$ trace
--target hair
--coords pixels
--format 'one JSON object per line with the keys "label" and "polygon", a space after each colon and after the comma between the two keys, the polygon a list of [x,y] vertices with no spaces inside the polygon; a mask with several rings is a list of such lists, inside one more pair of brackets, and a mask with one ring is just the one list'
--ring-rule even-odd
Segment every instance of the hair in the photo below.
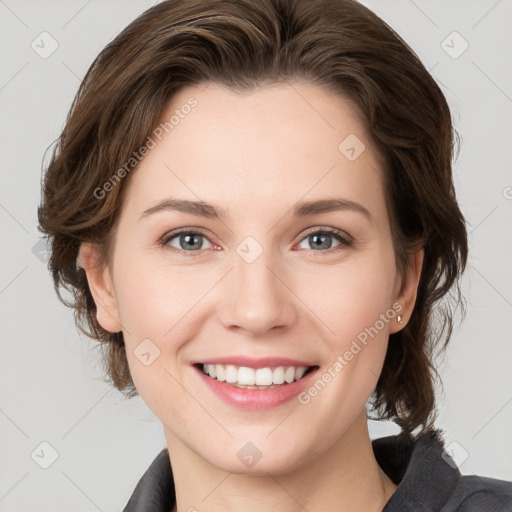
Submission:
{"label": "hair", "polygon": [[[397,269],[404,276],[410,254],[422,247],[425,253],[414,309],[406,327],[390,336],[385,362],[371,399],[380,419],[392,419],[405,431],[432,428],[436,414],[435,388],[438,377],[434,356],[444,350],[452,334],[455,307],[465,308],[459,282],[466,265],[468,248],[465,221],[457,203],[452,177],[452,162],[458,137],[445,96],[412,49],[377,14],[353,0],[166,0],[147,10],[115,37],[93,61],[78,90],[43,176],[41,204],[38,209],[39,228],[49,240],[49,268],[59,300],[73,308],[78,329],[100,343],[108,381],[129,398],[138,394],[130,374],[122,332],[110,333],[100,326],[84,269],[76,263],[81,242],[97,243],[100,264],[111,265],[113,239],[129,175],[122,174],[107,192],[97,193],[146,141],[157,125],[162,110],[177,91],[189,85],[213,83],[237,92],[250,91],[267,84],[301,81],[317,85],[350,101],[360,116],[368,138],[381,161]],[[71,293],[70,301],[62,297],[61,288]]]}

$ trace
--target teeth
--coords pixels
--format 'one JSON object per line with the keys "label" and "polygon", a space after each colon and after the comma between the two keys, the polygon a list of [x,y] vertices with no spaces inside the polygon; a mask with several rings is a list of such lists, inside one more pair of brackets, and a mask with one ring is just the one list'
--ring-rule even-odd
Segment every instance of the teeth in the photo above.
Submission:
{"label": "teeth", "polygon": [[[239,367],[237,377],[234,381],[237,381],[241,385],[256,385],[256,372],[252,368],[244,367]],[[258,385],[263,385],[263,382],[258,382]],[[232,367],[235,368],[235,372],[237,367]]]}
{"label": "teeth", "polygon": [[295,380],[298,380],[302,378],[307,370],[307,367],[300,367],[295,370]]}
{"label": "teeth", "polygon": [[268,367],[255,369],[247,367],[237,367],[233,365],[207,364],[203,364],[203,372],[211,377],[228,383],[235,384],[239,387],[244,388],[246,387],[253,388],[265,387],[287,383],[291,383],[302,378],[309,367],[281,367],[272,368]]}
{"label": "teeth", "polygon": [[273,374],[272,380],[274,384],[283,384],[285,380],[285,372],[284,367],[278,367],[274,369]]}
{"label": "teeth", "polygon": [[226,382],[229,383],[233,383],[237,382],[238,376],[238,371],[236,367],[232,365],[227,365],[226,368]]}
{"label": "teeth", "polygon": [[[268,368],[261,368],[251,372],[255,375],[255,380],[254,384],[268,386],[273,384],[273,373],[272,369]],[[239,382],[242,384],[244,382]]]}
{"label": "teeth", "polygon": [[295,369],[292,367],[288,367],[285,372],[285,380],[287,383],[291,383],[294,381],[295,377]]}
{"label": "teeth", "polygon": [[[209,367],[208,372],[211,377],[216,378],[217,376],[216,370],[216,366],[214,365],[205,365]],[[220,371],[221,375],[222,378],[219,378],[219,380],[225,380],[225,372],[223,372],[223,368],[220,368],[221,372]]]}

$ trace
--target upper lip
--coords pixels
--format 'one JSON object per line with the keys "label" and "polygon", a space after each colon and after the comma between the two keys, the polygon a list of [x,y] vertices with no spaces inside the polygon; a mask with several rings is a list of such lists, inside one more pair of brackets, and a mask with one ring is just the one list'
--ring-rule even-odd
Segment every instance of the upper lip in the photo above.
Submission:
{"label": "upper lip", "polygon": [[270,357],[256,358],[248,356],[228,356],[224,357],[210,358],[198,361],[193,361],[192,364],[215,364],[232,365],[240,367],[260,368],[285,366],[304,367],[317,366],[311,362],[289,358],[275,357]]}

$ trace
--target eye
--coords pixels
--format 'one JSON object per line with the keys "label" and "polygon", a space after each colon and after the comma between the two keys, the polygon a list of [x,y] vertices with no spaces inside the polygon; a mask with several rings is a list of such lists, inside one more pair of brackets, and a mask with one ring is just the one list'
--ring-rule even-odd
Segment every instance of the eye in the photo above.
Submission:
{"label": "eye", "polygon": [[334,246],[334,250],[340,250],[353,244],[353,239],[352,239],[342,231],[330,228],[323,228],[323,229],[310,232],[301,242],[307,241],[311,246],[313,251],[328,252],[332,249],[332,238],[339,242],[337,246]]}
{"label": "eye", "polygon": [[[169,245],[180,252],[197,252],[205,248],[202,240],[208,240],[206,236],[200,231],[188,230],[183,230],[176,232],[174,232],[164,237],[164,239],[160,242],[163,247]],[[208,242],[211,246],[211,242]],[[174,243],[178,246],[172,244]]]}
{"label": "eye", "polygon": [[[215,247],[203,232],[196,230],[185,229],[173,232],[165,235],[159,243],[162,246],[169,246],[181,253],[189,253],[189,255],[196,255],[191,253],[200,253],[201,250]],[[311,231],[302,239],[300,243],[306,241],[311,244],[312,250],[318,252],[332,252],[353,245],[353,239],[341,231],[331,228],[322,228],[315,231]],[[332,239],[336,240],[339,244],[332,247]],[[204,247],[203,240],[206,240],[210,247]]]}

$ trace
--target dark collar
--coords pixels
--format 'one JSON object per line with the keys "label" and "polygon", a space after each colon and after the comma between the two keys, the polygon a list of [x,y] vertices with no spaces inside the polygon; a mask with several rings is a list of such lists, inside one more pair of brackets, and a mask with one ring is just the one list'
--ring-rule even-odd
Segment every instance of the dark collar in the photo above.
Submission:
{"label": "dark collar", "polygon": [[[430,430],[415,438],[406,433],[375,439],[372,443],[374,454],[381,468],[398,487],[382,512],[402,512],[408,510],[439,510],[448,499],[461,476],[453,461],[443,454],[444,448],[441,431]],[[175,504],[175,490],[168,450],[164,448],[157,456],[140,480],[123,512],[170,512]]]}
{"label": "dark collar", "polygon": [[441,430],[430,430],[415,438],[410,434],[403,432],[397,435],[375,439],[372,443],[374,454],[381,468],[398,487],[382,511],[389,512],[413,510],[419,512],[423,511],[440,510],[448,500],[461,478],[461,474],[455,463],[445,452],[444,444]]}

